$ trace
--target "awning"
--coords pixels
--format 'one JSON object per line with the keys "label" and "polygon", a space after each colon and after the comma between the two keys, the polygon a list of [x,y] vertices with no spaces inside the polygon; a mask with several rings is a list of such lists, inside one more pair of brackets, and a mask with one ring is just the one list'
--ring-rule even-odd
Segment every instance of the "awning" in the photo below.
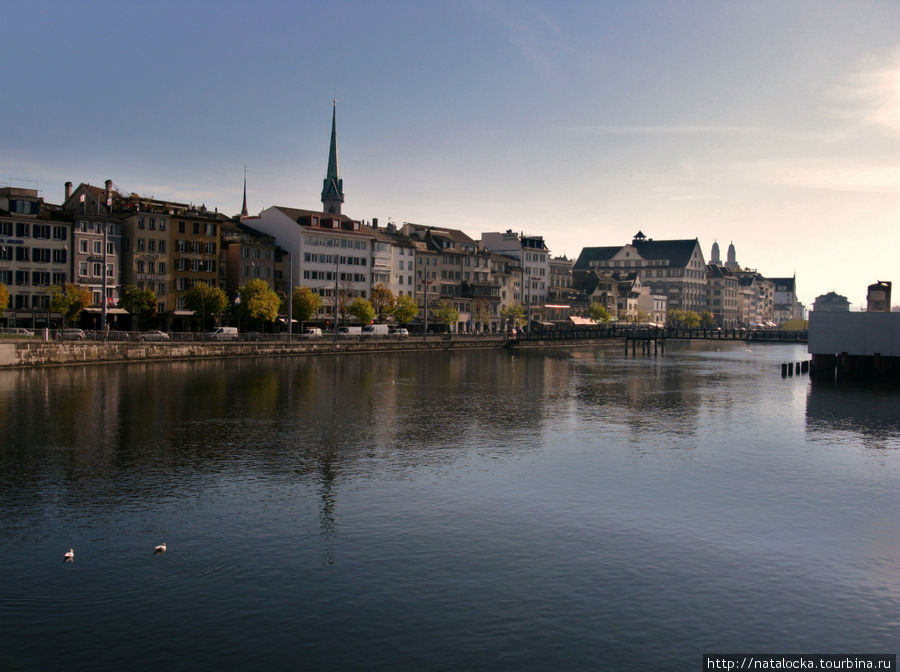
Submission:
{"label": "awning", "polygon": [[553,309],[568,309],[571,307],[568,305],[546,304],[545,304],[544,308]]}
{"label": "awning", "polygon": [[187,310],[174,310],[173,315],[177,317],[187,317],[195,315],[195,311]]}
{"label": "awning", "polygon": [[[118,308],[107,308],[106,313],[108,315],[123,315],[130,314],[126,310]],[[102,308],[89,307],[84,309],[84,312],[94,314],[102,314]]]}

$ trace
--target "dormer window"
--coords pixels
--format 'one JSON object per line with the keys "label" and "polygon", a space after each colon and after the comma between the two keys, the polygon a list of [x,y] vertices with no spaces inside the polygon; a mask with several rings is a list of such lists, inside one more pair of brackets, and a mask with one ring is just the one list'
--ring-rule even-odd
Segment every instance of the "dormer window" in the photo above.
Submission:
{"label": "dormer window", "polygon": [[319,227],[319,217],[315,216],[314,215],[311,219],[311,226],[314,227]]}
{"label": "dormer window", "polygon": [[340,220],[338,219],[333,219],[332,222],[332,228],[335,229],[339,229],[340,227]]}

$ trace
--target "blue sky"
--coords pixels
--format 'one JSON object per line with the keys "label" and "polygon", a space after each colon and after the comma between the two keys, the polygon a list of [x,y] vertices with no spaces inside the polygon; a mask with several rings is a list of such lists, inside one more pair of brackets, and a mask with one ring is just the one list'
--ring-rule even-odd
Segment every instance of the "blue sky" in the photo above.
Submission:
{"label": "blue sky", "polygon": [[69,3],[33,0],[4,6],[4,92],[0,106],[0,183],[39,187],[49,202],[61,202],[64,181],[101,183],[109,177],[120,190],[239,212],[244,164],[251,214],[273,205],[316,209],[327,162],[332,99],[337,99],[339,153],[346,196],[344,212],[354,218],[454,227],[471,234],[510,229],[544,237],[552,252],[575,258],[583,247],[625,244],[639,230],[656,239],[699,238],[707,259],[715,239],[724,251],[733,240],[738,262],[771,277],[796,275],[802,302],[834,289],[857,306],[864,302],[867,283],[900,278],[900,2],[879,2],[543,2],[479,0],[448,2],[99,2]]}

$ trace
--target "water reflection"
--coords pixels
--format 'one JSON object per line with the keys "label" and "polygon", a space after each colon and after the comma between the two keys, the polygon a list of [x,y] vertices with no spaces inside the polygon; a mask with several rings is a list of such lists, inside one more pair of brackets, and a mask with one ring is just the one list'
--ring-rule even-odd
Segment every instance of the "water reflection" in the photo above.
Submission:
{"label": "water reflection", "polygon": [[900,392],[894,388],[844,382],[813,381],[809,389],[806,412],[806,427],[812,438],[834,441],[836,436],[850,435],[861,439],[865,447],[876,449],[899,448],[896,438],[900,432]]}

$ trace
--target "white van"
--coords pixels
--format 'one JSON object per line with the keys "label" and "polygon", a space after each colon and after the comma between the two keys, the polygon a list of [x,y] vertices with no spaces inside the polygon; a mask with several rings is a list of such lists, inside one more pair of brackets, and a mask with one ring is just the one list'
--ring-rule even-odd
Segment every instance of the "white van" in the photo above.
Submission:
{"label": "white van", "polygon": [[338,332],[338,337],[348,338],[353,337],[357,337],[361,336],[362,332],[362,328],[359,326],[345,326],[343,327],[339,327]]}
{"label": "white van", "polygon": [[370,324],[362,327],[361,334],[363,336],[387,336],[389,333],[388,325],[382,324]]}
{"label": "white van", "polygon": [[305,338],[323,338],[323,333],[321,328],[313,327],[305,330],[302,335]]}
{"label": "white van", "polygon": [[212,331],[207,333],[206,335],[209,340],[223,341],[226,340],[237,340],[239,336],[237,327],[224,326],[223,327],[219,327]]}

